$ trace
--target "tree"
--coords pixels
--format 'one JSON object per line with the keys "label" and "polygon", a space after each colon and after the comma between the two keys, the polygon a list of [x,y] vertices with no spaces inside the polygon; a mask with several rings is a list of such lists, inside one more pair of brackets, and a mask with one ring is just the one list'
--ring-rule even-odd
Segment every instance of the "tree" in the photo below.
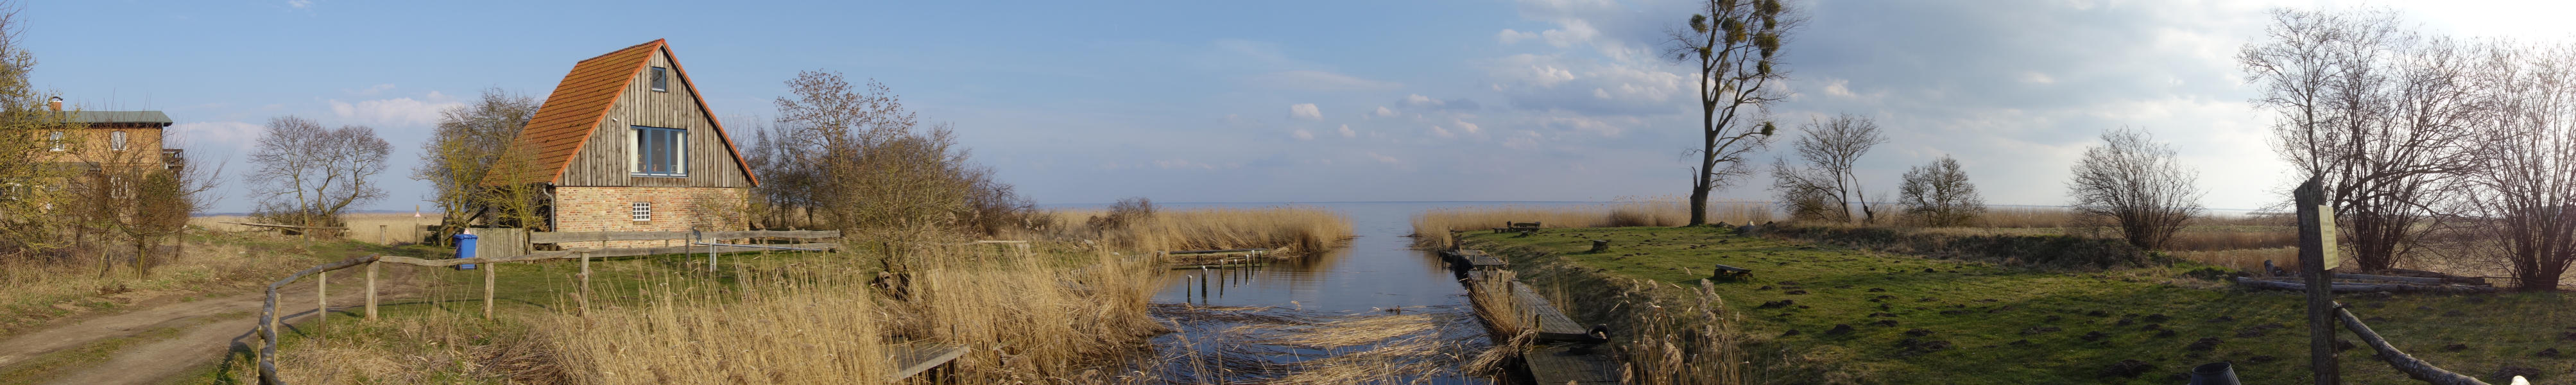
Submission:
{"label": "tree", "polygon": [[512,94],[498,88],[483,90],[479,100],[472,104],[444,109],[429,141],[422,143],[420,164],[414,168],[412,178],[431,183],[432,203],[442,211],[440,234],[453,234],[488,212],[497,216],[495,223],[543,229],[543,216],[536,212],[531,193],[535,186],[519,183],[488,183],[496,180],[516,182],[525,178],[497,178],[523,172],[531,158],[530,149],[517,145],[517,137],[542,104],[534,98]]}
{"label": "tree", "polygon": [[2357,268],[2366,271],[2386,270],[2407,257],[2430,226],[2421,225],[2435,214],[2433,206],[2447,190],[2442,180],[2470,171],[2476,166],[2467,150],[2477,136],[2464,126],[2480,112],[2478,93],[2470,78],[2472,59],[2459,45],[2446,38],[2427,38],[2407,29],[2397,12],[2385,10],[2351,12],[2283,10],[2274,10],[2268,41],[2244,46],[2238,57],[2247,79],[2264,90],[2254,103],[2275,113],[2274,148],[2304,176],[2320,180],[2343,229],[2338,232],[2353,252]]}
{"label": "tree", "polygon": [[1792,143],[1798,157],[1806,162],[1809,168],[1802,170],[1783,161],[1775,163],[1775,190],[1779,190],[1785,203],[1793,205],[1791,212],[1801,211],[1795,205],[1807,202],[1810,195],[1830,197],[1831,207],[1823,207],[1819,218],[1842,222],[1854,221],[1853,206],[1858,202],[1861,212],[1859,219],[1865,223],[1874,223],[1876,213],[1867,207],[1867,201],[1854,171],[1856,161],[1872,147],[1887,142],[1872,119],[1852,114],[1843,114],[1823,122],[1813,122],[1800,128],[1804,135]]}
{"label": "tree", "polygon": [[892,236],[913,236],[928,231],[967,231],[993,235],[1012,224],[1025,225],[1035,206],[1012,191],[1009,185],[992,180],[990,169],[970,163],[968,152],[955,146],[952,125],[935,124],[923,130],[914,114],[886,86],[871,81],[862,88],[851,85],[838,73],[807,70],[788,82],[792,96],[776,99],[780,117],[773,126],[760,131],[746,162],[762,172],[766,180],[755,192],[769,207],[764,210],[776,216],[801,211],[809,222],[832,228],[869,231]]}
{"label": "tree", "polygon": [[1699,158],[1691,169],[1693,179],[1688,226],[1705,225],[1708,200],[1712,191],[1729,185],[1733,179],[1750,175],[1753,170],[1744,162],[1747,155],[1766,147],[1774,128],[1773,122],[1748,116],[1786,97],[1783,91],[1769,87],[1787,76],[1775,66],[1790,33],[1803,23],[1803,19],[1780,0],[1710,0],[1680,28],[1670,31],[1670,54],[1675,60],[1695,65],[1698,83],[1695,89],[1702,111],[1698,147],[1691,152]]}
{"label": "tree", "polygon": [[2154,142],[2148,133],[2142,130],[2123,128],[2109,131],[2102,135],[2105,145],[2088,148],[2073,169],[2073,178],[2068,185],[2074,198],[2073,209],[2078,215],[2098,221],[2107,219],[2115,222],[2122,236],[2132,245],[2145,250],[2157,250],[2204,208],[2198,202],[2202,195],[2195,185],[2196,173],[2184,170],[2177,162],[2175,151],[2169,146]]}
{"label": "tree", "polygon": [[61,237],[69,224],[56,208],[72,203],[73,196],[65,189],[47,188],[77,176],[76,169],[63,167],[53,161],[57,155],[45,139],[45,132],[76,130],[79,126],[68,121],[72,114],[48,111],[52,93],[36,89],[29,77],[37,62],[32,53],[26,51],[19,38],[24,26],[16,16],[19,8],[15,2],[0,1],[0,254],[25,255],[55,249],[63,245]]}
{"label": "tree", "polygon": [[372,129],[364,126],[346,126],[336,129],[326,129],[314,121],[292,116],[272,118],[249,157],[255,168],[248,179],[262,199],[255,216],[268,221],[313,226],[340,226],[339,214],[351,205],[384,197],[384,190],[369,180],[385,168],[391,145],[376,136]]}
{"label": "tree", "polygon": [[2490,112],[2482,115],[2475,155],[2476,165],[2459,180],[2466,187],[2458,200],[2459,210],[2471,248],[2501,255],[2501,260],[2521,291],[2555,291],[2571,262],[2576,262],[2576,45],[2561,44],[2519,49],[2497,47],[2481,65],[2488,70],[2482,85],[2487,90]]}
{"label": "tree", "polygon": [[1906,215],[1922,225],[1935,227],[1968,225],[1987,210],[1984,202],[1956,160],[1945,154],[1929,165],[1913,167],[1904,175],[1900,189],[1900,204],[1904,207]]}

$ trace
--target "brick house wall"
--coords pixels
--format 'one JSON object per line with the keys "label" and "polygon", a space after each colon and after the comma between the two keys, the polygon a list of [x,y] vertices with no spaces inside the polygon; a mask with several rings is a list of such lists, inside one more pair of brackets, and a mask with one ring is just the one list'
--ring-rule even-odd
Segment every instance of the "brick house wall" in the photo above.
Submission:
{"label": "brick house wall", "polygon": [[[747,219],[743,214],[749,198],[749,189],[720,187],[575,187],[555,187],[555,231],[566,232],[677,231],[747,231]],[[682,246],[685,240],[577,242],[557,244],[564,249],[585,249]],[[633,204],[638,202],[651,203],[650,220],[638,221],[633,216]]]}

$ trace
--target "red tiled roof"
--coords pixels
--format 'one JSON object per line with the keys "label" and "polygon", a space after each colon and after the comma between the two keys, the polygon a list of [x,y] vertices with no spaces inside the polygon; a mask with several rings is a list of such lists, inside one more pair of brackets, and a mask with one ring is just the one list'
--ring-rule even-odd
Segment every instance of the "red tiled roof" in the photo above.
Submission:
{"label": "red tiled roof", "polygon": [[[519,183],[542,183],[559,182],[570,161],[579,153],[638,74],[649,64],[654,53],[669,50],[664,40],[658,39],[579,61],[553,91],[519,136],[517,144],[534,146],[537,158],[529,179]],[[671,64],[683,87],[687,87],[702,115],[708,119],[719,139],[749,181],[756,185],[757,180],[701,97],[673,54]],[[497,185],[506,181],[493,180]]]}

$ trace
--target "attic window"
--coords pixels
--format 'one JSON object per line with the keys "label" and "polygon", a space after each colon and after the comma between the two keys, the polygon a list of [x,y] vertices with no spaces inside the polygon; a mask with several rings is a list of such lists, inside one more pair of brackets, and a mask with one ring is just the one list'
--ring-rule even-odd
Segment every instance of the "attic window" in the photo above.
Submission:
{"label": "attic window", "polygon": [[651,67],[650,72],[650,80],[651,90],[657,92],[667,92],[668,88],[668,78],[666,74],[667,69],[662,67]]}
{"label": "attic window", "polygon": [[114,131],[110,133],[109,143],[111,150],[122,151],[127,149],[127,131]]}
{"label": "attic window", "polygon": [[685,177],[687,162],[687,131],[680,129],[639,126],[632,126],[633,138],[629,150],[632,176],[675,177]]}

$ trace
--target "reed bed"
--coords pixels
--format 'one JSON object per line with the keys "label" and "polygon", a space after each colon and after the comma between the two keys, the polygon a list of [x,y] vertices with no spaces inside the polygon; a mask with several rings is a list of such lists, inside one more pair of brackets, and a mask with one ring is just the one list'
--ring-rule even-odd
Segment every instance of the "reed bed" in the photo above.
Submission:
{"label": "reed bed", "polygon": [[892,370],[883,333],[892,316],[879,309],[874,292],[864,285],[854,285],[834,277],[810,277],[745,284],[737,292],[675,289],[669,284],[638,288],[650,300],[637,306],[596,312],[586,318],[576,314],[560,314],[538,321],[530,336],[545,344],[554,364],[548,366],[576,384],[885,383]]}
{"label": "reed bed", "polygon": [[[1542,228],[1571,228],[1661,226],[1679,226],[1687,222],[1689,212],[1687,202],[1661,199],[1611,203],[1589,206],[1563,207],[1542,207],[1513,205],[1429,210],[1415,217],[1412,225],[1417,247],[1452,248],[1455,242],[1448,234],[1455,231],[1482,231],[1505,226],[1509,222],[1539,222]],[[1707,211],[1709,223],[1744,224],[1770,222],[1773,217],[1773,208],[1766,203],[1712,202]]]}
{"label": "reed bed", "polygon": [[1248,248],[1287,249],[1295,253],[1316,253],[1344,246],[1354,235],[1349,218],[1328,210],[1309,207],[1273,207],[1250,209],[1214,208],[1152,211],[1140,214],[1142,218],[1111,224],[1101,220],[1114,214],[1105,210],[1057,210],[1046,213],[1047,224],[1025,236],[1070,241],[1092,241],[1112,248],[1141,252],[1184,250],[1214,250]]}
{"label": "reed bed", "polygon": [[1175,328],[1195,330],[1170,336],[1178,349],[1164,349],[1156,358],[1139,362],[1130,383],[1387,384],[1436,383],[1435,379],[1457,373],[1464,358],[1458,352],[1484,350],[1480,333],[1452,333],[1466,322],[1474,322],[1466,312],[1435,309],[1403,314],[1364,313],[1336,315],[1272,308],[1212,307],[1167,304],[1156,305],[1155,312],[1171,320]]}
{"label": "reed bed", "polygon": [[1622,371],[1623,383],[1636,384],[1739,384],[1746,381],[1741,366],[1726,364],[1744,362],[1740,347],[1742,336],[1734,327],[1741,321],[1726,306],[1709,281],[1701,279],[1691,296],[1683,296],[1680,303],[1669,307],[1651,300],[1639,311],[1636,336],[1618,349],[1627,355],[1626,368]]}
{"label": "reed bed", "polygon": [[1097,383],[1111,381],[1103,368],[1113,368],[1121,358],[1135,355],[1148,337],[1168,330],[1148,317],[1148,303],[1152,296],[1151,263],[1098,251],[1076,264],[1049,263],[1039,258],[1015,258],[992,263],[969,263],[975,259],[925,256],[922,269],[909,282],[906,298],[884,306],[892,321],[885,327],[892,335],[912,340],[964,345],[970,352],[951,364],[955,370],[954,380],[960,383],[1053,382]]}

